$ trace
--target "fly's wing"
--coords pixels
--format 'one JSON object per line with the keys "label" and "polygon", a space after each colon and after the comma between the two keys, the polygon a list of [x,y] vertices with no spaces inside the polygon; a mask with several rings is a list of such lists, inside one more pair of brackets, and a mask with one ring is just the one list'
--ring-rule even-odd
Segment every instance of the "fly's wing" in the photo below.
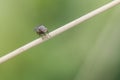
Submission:
{"label": "fly's wing", "polygon": [[38,32],[39,32],[39,27],[35,27],[35,31]]}

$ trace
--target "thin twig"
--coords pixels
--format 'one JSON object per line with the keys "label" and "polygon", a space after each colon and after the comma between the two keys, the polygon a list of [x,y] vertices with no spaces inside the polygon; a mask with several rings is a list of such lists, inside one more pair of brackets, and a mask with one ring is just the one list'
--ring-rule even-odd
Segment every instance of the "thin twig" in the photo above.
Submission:
{"label": "thin twig", "polygon": [[115,0],[111,2],[110,2],[107,4],[89,13],[71,22],[53,31],[49,33],[49,37],[45,38],[46,39],[39,38],[21,47],[5,55],[1,57],[0,58],[0,64],[18,55],[19,54],[20,54],[25,51],[43,42],[50,39],[51,38],[69,29],[81,23],[86,20],[87,20],[96,15],[101,13],[102,12],[103,12],[109,9],[110,8],[114,7],[115,6],[120,3],[120,0]]}

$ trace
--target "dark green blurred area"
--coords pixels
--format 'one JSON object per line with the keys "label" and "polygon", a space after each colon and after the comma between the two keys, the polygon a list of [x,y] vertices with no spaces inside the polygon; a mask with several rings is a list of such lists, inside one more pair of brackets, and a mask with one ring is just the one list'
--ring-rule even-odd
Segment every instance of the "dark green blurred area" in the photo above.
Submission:
{"label": "dark green blurred area", "polygon": [[[73,28],[57,36],[42,44],[28,50],[24,52],[20,55],[0,65],[0,80],[120,80],[120,68],[119,70],[120,64],[120,54],[119,56],[120,50],[120,16],[119,18],[120,10],[120,5],[119,5],[101,14],[96,16]],[[66,24],[71,21],[97,8],[111,1],[109,0],[54,0],[0,0],[0,57],[8,53],[25,44],[26,44],[39,37],[34,31],[34,27],[41,25],[45,25],[50,31],[54,30],[61,26]]]}

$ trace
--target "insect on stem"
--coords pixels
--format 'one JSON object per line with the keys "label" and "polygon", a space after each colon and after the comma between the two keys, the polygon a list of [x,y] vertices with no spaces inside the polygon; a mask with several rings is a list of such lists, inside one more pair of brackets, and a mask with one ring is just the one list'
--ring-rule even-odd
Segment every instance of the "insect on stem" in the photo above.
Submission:
{"label": "insect on stem", "polygon": [[48,29],[44,26],[42,25],[35,28],[36,33],[40,36],[42,36],[42,40],[43,39],[50,37],[48,33]]}

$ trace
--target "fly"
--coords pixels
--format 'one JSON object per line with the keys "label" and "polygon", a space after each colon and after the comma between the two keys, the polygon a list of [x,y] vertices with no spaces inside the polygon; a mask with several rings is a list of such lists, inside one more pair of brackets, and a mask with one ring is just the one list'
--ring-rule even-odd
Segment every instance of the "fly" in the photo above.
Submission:
{"label": "fly", "polygon": [[36,26],[35,30],[38,35],[43,37],[43,39],[45,35],[46,37],[48,33],[48,29],[44,26],[42,25],[37,27]]}

